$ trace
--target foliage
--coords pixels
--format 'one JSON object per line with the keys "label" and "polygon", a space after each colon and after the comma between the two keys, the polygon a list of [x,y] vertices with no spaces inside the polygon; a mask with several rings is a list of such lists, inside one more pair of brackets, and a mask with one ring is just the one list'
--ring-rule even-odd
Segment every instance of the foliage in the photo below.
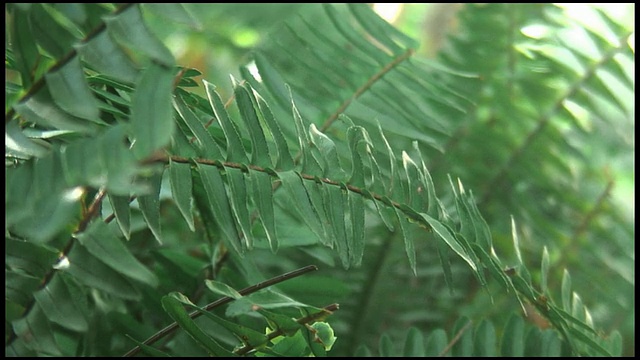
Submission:
{"label": "foliage", "polygon": [[[175,58],[152,24],[156,21],[180,23],[195,31],[209,25],[178,4],[7,4],[6,95],[6,356],[111,356],[141,352],[153,356],[342,356],[365,355],[396,356],[466,355],[585,356],[633,354],[633,289],[633,223],[613,195],[617,179],[629,175],[626,163],[633,152],[633,48],[628,44],[633,32],[593,7],[588,21],[574,21],[563,9],[551,4],[468,4],[457,13],[458,25],[431,60],[415,54],[419,43],[378,17],[367,5],[298,4],[284,22],[260,7],[237,21],[247,27],[258,10],[265,12],[254,29],[266,33],[236,65],[240,68],[229,84],[217,84]],[[212,37],[220,48],[234,31],[224,30]],[[233,13],[231,4],[219,9],[223,15]]]}

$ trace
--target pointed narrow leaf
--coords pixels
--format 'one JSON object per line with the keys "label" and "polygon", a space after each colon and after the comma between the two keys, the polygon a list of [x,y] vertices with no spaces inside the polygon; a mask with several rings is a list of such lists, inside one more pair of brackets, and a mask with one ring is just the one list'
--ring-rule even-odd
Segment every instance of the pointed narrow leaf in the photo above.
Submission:
{"label": "pointed narrow leaf", "polygon": [[186,25],[195,30],[200,31],[202,30],[202,25],[199,20],[195,17],[185,8],[184,4],[174,3],[143,3],[143,7],[157,14],[167,20],[172,22]]}
{"label": "pointed narrow leaf", "polygon": [[147,194],[139,195],[137,199],[141,211],[146,223],[156,239],[161,245],[162,243],[160,219],[160,202],[159,198],[162,180],[162,170],[152,175],[148,181],[151,191]]}
{"label": "pointed narrow leaf", "polygon": [[232,298],[233,299],[238,299],[242,297],[240,293],[228,285],[214,280],[205,280],[205,284],[209,289],[215,293]]}
{"label": "pointed narrow leaf", "polygon": [[215,90],[215,85],[214,85],[204,80],[203,81],[209,102],[222,129],[226,138],[227,144],[227,161],[243,164],[247,164],[248,160],[239,131],[235,123],[231,119],[228,114],[219,95]]}
{"label": "pointed narrow leaf", "polygon": [[345,209],[345,205],[347,205],[347,196],[342,189],[336,186],[323,186],[322,189],[323,190],[324,204],[335,240],[336,245],[336,249],[341,260],[343,266],[346,270],[352,265],[351,261],[353,248],[353,240],[351,236],[347,236],[345,224],[345,218],[346,214]]}
{"label": "pointed narrow leaf", "polygon": [[276,231],[274,212],[272,180],[271,175],[260,171],[250,170],[250,181],[252,189],[252,197],[257,209],[261,224],[265,231],[272,253],[278,250],[278,239]]}
{"label": "pointed narrow leaf", "polygon": [[40,306],[49,320],[67,329],[79,332],[85,332],[88,328],[88,323],[84,315],[83,309],[79,302],[81,298],[79,292],[69,288],[68,283],[63,280],[61,276],[69,276],[64,274],[53,277],[47,285],[33,294],[35,300]]}
{"label": "pointed narrow leaf", "polygon": [[340,164],[340,162],[335,144],[329,137],[322,133],[316,128],[315,124],[311,124],[309,132],[310,139],[322,155],[321,160],[321,166],[323,170],[322,176],[335,181],[346,181],[346,175]]}
{"label": "pointed narrow leaf", "polygon": [[11,28],[8,33],[11,35],[11,48],[14,54],[16,67],[20,73],[23,86],[28,89],[34,81],[33,76],[39,60],[39,53],[33,33],[30,26],[29,11],[17,6],[13,6],[11,16],[7,18],[11,20],[10,24]]}
{"label": "pointed narrow leaf", "polygon": [[175,64],[175,60],[172,54],[159,38],[154,35],[147,27],[138,4],[135,4],[114,16],[105,17],[105,20],[109,34],[117,41],[130,49],[134,51],[143,53],[159,63],[167,67],[173,67]]}
{"label": "pointed narrow leaf", "polygon": [[51,327],[40,306],[36,304],[26,316],[12,322],[13,331],[19,339],[23,339],[27,348],[35,351],[39,354],[53,356],[64,356],[57,344]]}
{"label": "pointed narrow leaf", "polygon": [[571,312],[571,278],[569,272],[565,269],[563,273],[561,288],[561,292],[562,308],[567,312]]}
{"label": "pointed narrow leaf", "polygon": [[293,202],[300,212],[303,220],[322,242],[326,241],[328,235],[324,233],[322,225],[318,223],[319,215],[312,205],[306,190],[299,175],[293,171],[286,171],[284,172],[279,172],[278,176],[281,180],[283,185]]}
{"label": "pointed narrow leaf", "polygon": [[106,188],[110,195],[126,195],[128,199],[129,194],[137,192],[141,190],[139,186],[133,184],[133,179],[138,172],[139,166],[125,141],[126,138],[127,124],[122,124],[111,127],[102,134],[99,139],[98,151],[99,157],[98,161],[93,161],[100,163],[106,170],[107,181]]}
{"label": "pointed narrow leaf", "polygon": [[195,141],[193,143],[198,152],[199,156],[210,159],[215,160],[215,159],[222,160],[223,158],[222,152],[218,145],[202,123],[192,111],[188,108],[183,99],[182,96],[175,96],[174,105],[179,115],[179,118],[184,122],[195,137]]}
{"label": "pointed narrow leaf", "polygon": [[242,253],[242,246],[240,236],[236,227],[236,222],[234,219],[224,183],[219,169],[215,166],[204,165],[197,163],[198,172],[200,173],[207,197],[206,201],[214,216],[216,222],[225,235],[228,242],[238,253]]}
{"label": "pointed narrow leaf", "polygon": [[81,244],[92,254],[114,270],[130,278],[144,283],[154,287],[158,285],[158,279],[153,272],[148,269],[134,257],[122,241],[116,237],[107,229],[107,225],[103,222],[94,222],[86,231],[78,235],[77,237]]}
{"label": "pointed narrow leaf", "polygon": [[416,264],[416,256],[413,238],[413,235],[409,232],[411,231],[409,228],[410,225],[405,215],[398,209],[394,207],[400,230],[402,232],[405,248],[406,253],[412,270],[415,276],[417,275]]}
{"label": "pointed narrow leaf", "polygon": [[260,122],[249,92],[251,90],[242,85],[235,84],[234,88],[234,92],[236,99],[237,106],[240,111],[241,117],[245,124],[250,136],[252,145],[252,150],[251,163],[264,168],[268,168],[272,167],[270,155],[263,128]]}
{"label": "pointed narrow leaf", "polygon": [[230,332],[246,345],[256,348],[267,343],[267,339],[266,335],[244,326],[232,322],[222,318],[194,304],[183,295],[178,293],[171,293],[170,295],[182,303],[190,307],[195,309]]}
{"label": "pointed narrow leaf", "polygon": [[263,316],[267,319],[270,328],[274,330],[280,330],[284,335],[288,336],[292,336],[303,326],[292,318],[288,316],[279,313],[271,312],[262,308],[256,310]]}
{"label": "pointed narrow leaf", "polygon": [[172,356],[153,347],[138,341],[132,337],[128,334],[124,334],[126,336],[140,347],[142,353],[143,353],[152,357],[170,357]]}
{"label": "pointed narrow leaf", "polygon": [[221,356],[225,357],[234,355],[232,353],[223,347],[215,340],[208,335],[191,319],[183,307],[181,302],[171,295],[167,295],[162,298],[162,305],[165,310],[178,324],[181,327],[194,339],[197,344],[201,346],[213,356]]}
{"label": "pointed narrow leaf", "polygon": [[137,288],[132,285],[129,280],[94,256],[82,245],[78,245],[73,247],[68,257],[69,265],[67,272],[84,285],[101,290],[123,299],[137,301],[142,297]]}
{"label": "pointed narrow leaf", "polygon": [[248,208],[248,192],[244,171],[234,168],[226,168],[227,179],[230,186],[230,201],[232,210],[236,220],[241,230],[247,249],[252,249],[254,241],[252,231],[251,233],[252,223]]}
{"label": "pointed narrow leaf", "polygon": [[174,69],[152,62],[142,75],[136,90],[132,96],[131,114],[130,119],[132,127],[132,134],[135,140],[133,147],[134,153],[138,159],[143,159],[169,143],[174,129],[172,98]]}
{"label": "pointed narrow leaf", "polygon": [[195,228],[193,216],[191,209],[192,193],[192,182],[190,165],[185,163],[178,163],[170,160],[169,165],[169,171],[172,195],[179,210],[186,221],[191,231],[195,231]]}
{"label": "pointed narrow leaf", "polygon": [[356,267],[360,266],[364,254],[365,242],[365,209],[364,200],[361,195],[352,192],[348,192],[349,208],[351,223],[351,234],[352,248],[350,254],[350,262]]}
{"label": "pointed narrow leaf", "polygon": [[87,42],[76,45],[76,49],[83,59],[88,64],[97,71],[105,75],[128,84],[134,84],[139,71],[136,66],[124,51],[113,40],[107,31],[103,31],[98,33]]}
{"label": "pointed narrow leaf", "polygon": [[325,187],[324,183],[322,183],[315,181],[303,181],[303,184],[306,190],[310,202],[318,217],[319,225],[325,235],[325,237],[321,239],[322,244],[330,248],[334,248],[335,239],[334,237],[330,217],[329,219],[328,211],[325,205],[325,200],[323,187]]}
{"label": "pointed narrow leaf", "polygon": [[117,221],[118,225],[126,239],[129,240],[131,231],[130,230],[130,217],[129,196],[123,196],[108,194],[109,199],[112,209]]}
{"label": "pointed narrow leaf", "polygon": [[63,110],[75,116],[101,124],[103,122],[99,117],[98,102],[91,91],[88,84],[78,56],[74,56],[61,67],[53,71],[48,72],[45,76],[49,90],[55,101]]}
{"label": "pointed narrow leaf", "polygon": [[[373,201],[375,205],[378,214],[389,231],[393,232],[395,228],[393,224],[395,216],[393,210],[383,202],[379,200],[375,199]],[[388,200],[389,204],[392,201],[386,197],[383,197]]]}
{"label": "pointed narrow leaf", "polygon": [[47,143],[42,143],[38,141],[35,141],[27,137],[20,128],[17,121],[11,121],[6,124],[5,129],[5,139],[6,155],[13,154],[28,157],[34,156],[35,157],[43,157],[49,150]]}
{"label": "pointed narrow leaf", "polygon": [[304,173],[318,176],[323,173],[322,168],[315,157],[313,155],[310,147],[311,143],[310,139],[307,133],[304,121],[297,108],[293,100],[293,96],[290,88],[287,86],[290,94],[292,110],[300,149],[302,156],[302,166],[303,164],[302,172]]}
{"label": "pointed narrow leaf", "polygon": [[28,121],[42,126],[46,128],[52,128],[60,130],[77,132],[83,134],[95,134],[97,131],[97,124],[78,118],[67,113],[58,107],[54,102],[48,88],[44,88],[35,94],[27,99],[14,105],[16,112],[22,116]]}
{"label": "pointed narrow leaf", "polygon": [[[346,131],[352,158],[352,172],[349,181],[349,183],[360,188],[370,187],[374,180],[372,176],[373,175],[369,169],[371,168],[371,152],[370,147],[372,145],[364,128],[357,126],[352,126]],[[365,167],[365,162],[369,164],[369,167]]]}
{"label": "pointed narrow leaf", "polygon": [[294,165],[294,162],[290,152],[288,144],[282,131],[272,112],[264,99],[257,94],[255,95],[259,106],[264,116],[264,119],[273,137],[278,152],[276,165],[276,169],[280,171],[289,170],[293,169]]}
{"label": "pointed narrow leaf", "polygon": [[549,260],[549,254],[546,246],[543,247],[543,252],[541,264],[541,286],[540,284],[542,294],[548,294],[548,286]]}
{"label": "pointed narrow leaf", "polygon": [[445,226],[437,220],[424,213],[420,213],[421,217],[430,225],[436,234],[447,243],[448,246],[455,252],[464,260],[465,260],[474,271],[477,272],[477,267],[473,260],[469,256],[461,245],[457,242],[453,236]]}
{"label": "pointed narrow leaf", "polygon": [[56,59],[61,59],[70,52],[72,46],[77,40],[68,30],[57,22],[41,4],[33,4],[30,9],[30,22],[33,33],[37,43]]}

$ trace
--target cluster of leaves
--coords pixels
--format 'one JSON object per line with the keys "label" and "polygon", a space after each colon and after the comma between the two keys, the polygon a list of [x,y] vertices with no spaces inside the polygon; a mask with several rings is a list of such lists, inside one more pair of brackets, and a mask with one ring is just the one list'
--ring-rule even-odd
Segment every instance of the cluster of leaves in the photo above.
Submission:
{"label": "cluster of leaves", "polygon": [[[419,280],[427,269],[437,269],[438,277],[426,275],[430,287],[458,291],[454,278],[472,277],[475,284],[514,296],[525,312],[538,311],[555,330],[525,332],[520,316],[508,321],[509,335],[502,338],[501,352],[517,354],[546,349],[548,354],[620,354],[620,336],[600,337],[565,271],[560,304],[553,302],[548,284],[550,265],[548,251],[544,250],[538,286],[521,256],[515,222],[510,221],[517,265],[511,272],[497,255],[491,230],[478,209],[474,195],[457,179],[434,177],[426,162],[441,150],[454,155],[445,162],[466,164],[451,140],[486,120],[472,118],[493,100],[477,97],[466,83],[478,86],[499,67],[477,68],[456,61],[450,49],[442,64],[421,62],[412,56],[417,43],[390,26],[362,3],[345,6],[313,5],[322,22],[303,16],[289,23],[255,51],[253,62],[240,67],[241,80],[232,79],[233,97],[226,103],[211,82],[202,80],[204,93],[198,91],[197,70],[180,67],[167,47],[145,26],[143,11],[196,27],[200,26],[181,5],[30,4],[8,6],[10,43],[6,65],[17,81],[7,81],[6,149],[7,355],[113,355],[136,346],[151,355],[251,354],[260,355],[325,355],[335,340],[326,321],[337,331],[336,351],[352,354],[366,336],[367,303],[375,298],[371,289],[392,247],[401,249],[409,275]],[[344,275],[300,278],[249,295],[232,289],[262,282],[270,272],[282,273],[304,260],[323,262],[335,275],[347,269],[361,279],[349,285]],[[489,321],[455,339],[454,354],[490,354],[496,347]],[[452,349],[442,331],[430,334],[425,348],[420,330],[413,329],[406,339],[405,354],[419,355]],[[606,52],[586,75],[558,77],[572,84],[568,94],[539,101],[550,106],[573,97],[600,67],[622,50]],[[172,334],[159,350],[141,342],[173,319],[185,332]],[[310,304],[355,298],[343,322],[325,317],[333,312]],[[218,295],[234,301],[225,309],[202,306]],[[554,106],[549,116],[533,117],[543,129],[558,110]],[[388,337],[380,337],[380,355],[391,354]],[[505,171],[531,171],[506,160]],[[521,86],[532,80],[515,77],[507,86]],[[369,241],[371,231],[389,234]],[[209,323],[192,320],[205,314]],[[524,150],[508,150],[518,158]],[[350,336],[341,345],[341,332]],[[543,130],[532,130],[527,140]],[[184,307],[197,310],[189,315]],[[488,117],[502,119],[503,113]]]}

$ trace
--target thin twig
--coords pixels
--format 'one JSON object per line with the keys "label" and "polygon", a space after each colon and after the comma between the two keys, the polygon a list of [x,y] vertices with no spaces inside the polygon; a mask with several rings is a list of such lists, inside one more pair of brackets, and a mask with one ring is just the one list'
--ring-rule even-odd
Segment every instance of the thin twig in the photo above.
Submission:
{"label": "thin twig", "polygon": [[[318,269],[315,265],[310,265],[275,277],[243,289],[237,292],[244,296],[262,289],[276,284]],[[178,328],[178,323],[175,322],[162,329],[143,342],[144,345],[150,345],[172,332]],[[223,305],[234,300],[234,298],[225,296],[209,304],[204,307],[205,311],[209,311],[216,307]],[[139,344],[122,356],[127,357],[136,355],[141,349]],[[204,313],[197,310],[189,314],[190,319],[195,319]]]}
{"label": "thin twig", "polygon": [[464,332],[472,325],[472,321],[470,320],[468,321],[466,325],[462,327],[447,346],[442,350],[438,356],[439,357],[443,357],[453,346],[461,337]]}

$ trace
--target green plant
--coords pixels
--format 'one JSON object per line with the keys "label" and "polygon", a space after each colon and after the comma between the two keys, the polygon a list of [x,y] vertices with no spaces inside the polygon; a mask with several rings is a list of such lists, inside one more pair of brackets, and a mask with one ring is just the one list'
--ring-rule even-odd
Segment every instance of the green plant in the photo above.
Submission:
{"label": "green plant", "polygon": [[6,93],[6,355],[114,356],[142,351],[154,356],[249,355],[474,355],[633,355],[633,319],[620,314],[633,313],[633,222],[612,196],[616,177],[624,180],[633,146],[630,97],[633,92],[631,31],[601,11],[590,7],[594,22],[578,23],[551,4],[469,4],[457,12],[458,26],[430,61],[415,54],[418,43],[381,19],[367,5],[305,5],[252,48],[251,60],[238,60],[239,71],[229,85],[196,80],[202,72],[180,63],[149,27],[152,18],[206,27],[180,5],[12,4],[7,6]]}

